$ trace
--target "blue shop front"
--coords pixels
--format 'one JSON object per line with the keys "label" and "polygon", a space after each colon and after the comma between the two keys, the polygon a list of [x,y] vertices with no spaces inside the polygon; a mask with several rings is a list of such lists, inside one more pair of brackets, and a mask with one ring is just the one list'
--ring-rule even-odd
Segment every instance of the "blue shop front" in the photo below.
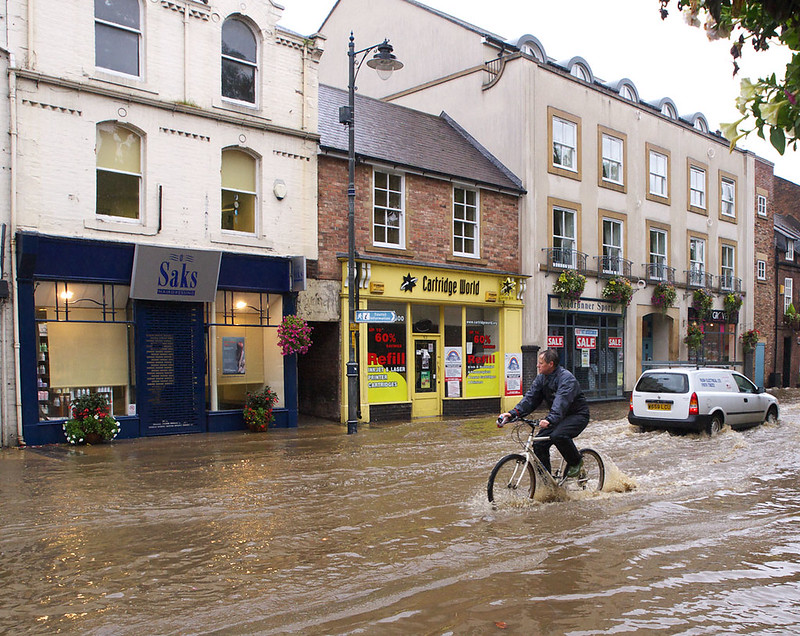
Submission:
{"label": "blue shop front", "polygon": [[294,313],[296,294],[292,292],[291,259],[224,252],[64,238],[21,232],[17,237],[20,362],[24,441],[30,445],[65,442],[61,424],[69,416],[72,399],[89,392],[105,393],[121,426],[120,438],[235,430],[244,429],[242,410],[247,393],[268,386],[279,395],[273,426],[297,426],[297,373],[295,356],[281,356],[277,332],[283,316]]}

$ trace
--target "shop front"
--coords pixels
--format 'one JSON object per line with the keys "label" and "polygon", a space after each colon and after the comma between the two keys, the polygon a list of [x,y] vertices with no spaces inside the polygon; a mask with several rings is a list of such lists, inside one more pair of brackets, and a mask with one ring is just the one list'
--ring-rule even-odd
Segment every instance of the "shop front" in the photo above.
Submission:
{"label": "shop front", "polygon": [[548,296],[548,328],[547,347],[559,352],[560,364],[573,373],[580,383],[588,400],[622,399],[624,392],[625,345],[624,340],[624,317],[619,306],[598,299],[582,298],[576,301],[563,301],[556,296]]}
{"label": "shop front", "polygon": [[283,358],[277,345],[277,328],[284,314],[293,312],[295,298],[290,288],[290,260],[211,251],[62,238],[23,233],[18,235],[18,308],[20,320],[20,375],[23,411],[23,435],[27,445],[64,442],[61,425],[70,415],[70,403],[78,396],[99,391],[105,395],[122,427],[120,437],[130,437],[243,429],[242,410],[247,393],[269,385],[279,396],[275,425],[295,426],[297,422],[296,371],[293,357]]}
{"label": "shop front", "polygon": [[701,347],[696,354],[689,354],[693,362],[695,358],[707,364],[724,365],[744,364],[736,362],[736,352],[738,313],[730,318],[724,310],[711,310],[705,318],[701,321],[698,316],[696,310],[690,306],[687,313],[688,322],[702,324],[703,336],[701,343]]}
{"label": "shop front", "polygon": [[[516,404],[522,392],[521,322],[525,279],[515,274],[478,272],[471,269],[431,267],[373,261],[359,262],[358,311],[356,316],[360,374],[361,415],[364,421],[497,413]],[[348,316],[348,300],[346,286],[342,298],[342,316]],[[346,389],[342,396],[342,421],[347,421]],[[342,360],[348,360],[348,341],[343,341]],[[345,368],[342,368],[342,386],[346,388]],[[342,274],[346,281],[346,262]]]}

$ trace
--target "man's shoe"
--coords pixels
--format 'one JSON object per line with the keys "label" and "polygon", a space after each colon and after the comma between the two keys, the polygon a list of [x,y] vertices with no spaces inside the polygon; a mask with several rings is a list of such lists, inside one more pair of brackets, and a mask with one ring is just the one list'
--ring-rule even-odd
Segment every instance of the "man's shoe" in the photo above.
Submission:
{"label": "man's shoe", "polygon": [[568,465],[565,476],[567,478],[575,478],[580,476],[583,469],[583,459],[579,463],[575,465]]}

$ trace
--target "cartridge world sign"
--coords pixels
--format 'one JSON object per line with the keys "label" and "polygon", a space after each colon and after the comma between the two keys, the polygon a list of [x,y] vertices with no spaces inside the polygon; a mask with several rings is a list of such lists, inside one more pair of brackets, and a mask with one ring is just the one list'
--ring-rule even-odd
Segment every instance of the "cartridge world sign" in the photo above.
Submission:
{"label": "cartridge world sign", "polygon": [[130,295],[133,298],[143,300],[193,302],[213,302],[216,294],[221,260],[221,252],[217,252],[141,245],[137,245],[135,249]]}

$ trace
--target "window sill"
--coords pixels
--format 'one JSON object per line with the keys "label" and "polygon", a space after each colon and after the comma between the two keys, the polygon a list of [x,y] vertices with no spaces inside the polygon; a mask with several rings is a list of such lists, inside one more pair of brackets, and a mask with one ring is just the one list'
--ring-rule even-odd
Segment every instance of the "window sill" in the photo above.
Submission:
{"label": "window sill", "polygon": [[95,230],[148,236],[154,236],[158,234],[158,229],[145,226],[135,221],[128,222],[102,218],[96,218],[94,219],[88,219],[84,220],[84,228]]}
{"label": "window sill", "polygon": [[144,79],[131,76],[118,75],[111,72],[107,72],[100,69],[96,69],[94,74],[89,76],[89,79],[95,82],[103,84],[110,84],[116,86],[135,90],[152,95],[159,95],[158,91],[148,87]]}
{"label": "window sill", "polygon": [[212,106],[213,109],[233,113],[244,115],[262,120],[266,122],[271,122],[271,119],[262,115],[262,108],[257,105],[250,106],[243,103],[231,102],[223,100],[219,101],[215,100]]}
{"label": "window sill", "polygon": [[727,215],[723,214],[719,214],[719,220],[733,224],[737,224],[737,218],[734,216]]}
{"label": "window sill", "polygon": [[623,193],[627,193],[627,188],[626,184],[622,183],[618,183],[610,181],[605,180],[601,178],[598,184],[600,187],[619,192]]}
{"label": "window sill", "polygon": [[549,173],[575,180],[580,181],[582,180],[582,178],[580,170],[575,170],[556,165],[551,163],[548,167],[548,171]]}
{"label": "window sill", "polygon": [[649,192],[645,195],[647,200],[667,205],[671,205],[671,196],[664,196]]}
{"label": "window sill", "polygon": [[254,235],[242,234],[231,232],[230,233],[222,231],[218,233],[211,233],[209,238],[212,243],[227,244],[232,245],[254,247],[271,250],[275,249],[272,241]]}
{"label": "window sill", "polygon": [[708,216],[708,211],[706,208],[702,208],[697,206],[689,205],[688,207],[688,211],[694,213],[699,214],[704,216]]}
{"label": "window sill", "polygon": [[479,265],[484,266],[488,265],[488,260],[478,257],[472,257],[455,255],[451,255],[446,258],[446,262],[462,263],[460,264]]}
{"label": "window sill", "polygon": [[374,253],[395,256],[402,256],[411,258],[415,257],[415,253],[413,251],[402,248],[391,248],[375,246],[371,246],[364,249],[365,252],[370,253]]}

